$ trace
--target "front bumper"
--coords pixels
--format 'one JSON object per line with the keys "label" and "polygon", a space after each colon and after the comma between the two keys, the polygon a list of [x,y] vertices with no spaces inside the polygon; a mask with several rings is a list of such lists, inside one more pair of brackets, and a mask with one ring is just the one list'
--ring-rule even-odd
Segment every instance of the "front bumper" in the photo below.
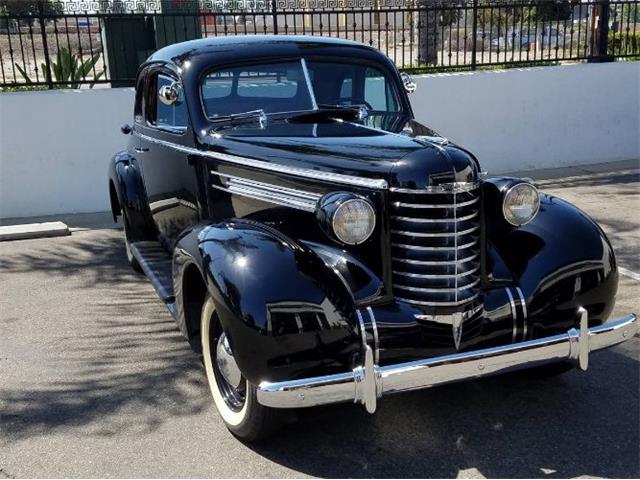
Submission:
{"label": "front bumper", "polygon": [[257,400],[262,405],[277,408],[291,408],[308,407],[347,401],[363,404],[370,413],[375,413],[378,398],[385,394],[426,388],[458,381],[528,368],[539,365],[567,360],[575,362],[580,369],[587,370],[590,352],[616,345],[632,338],[640,330],[636,314],[630,314],[616,320],[592,328],[588,328],[588,316],[586,310],[580,309],[581,318],[579,329],[572,328],[564,334],[502,346],[380,367],[374,363],[372,349],[366,345],[364,365],[345,373],[281,382],[261,382],[257,390]]}

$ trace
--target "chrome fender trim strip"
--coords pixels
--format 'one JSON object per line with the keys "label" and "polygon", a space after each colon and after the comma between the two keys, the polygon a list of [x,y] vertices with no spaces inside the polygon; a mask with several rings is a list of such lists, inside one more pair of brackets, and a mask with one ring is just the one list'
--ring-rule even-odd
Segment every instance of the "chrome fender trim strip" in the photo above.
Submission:
{"label": "chrome fender trim strip", "polygon": [[371,321],[372,328],[373,332],[374,346],[374,360],[378,365],[379,361],[379,340],[377,327],[375,315],[373,309],[369,306],[367,308]]}
{"label": "chrome fender trim strip", "polygon": [[520,287],[514,287],[519,297],[522,311],[523,319],[522,318],[523,326],[523,330],[522,339],[526,341],[528,324],[527,317],[528,316],[527,311],[526,301],[522,291]]}
{"label": "chrome fender trim strip", "polygon": [[505,287],[505,288],[509,301],[513,322],[512,339],[512,343],[515,343],[517,330],[517,313],[514,298],[511,292],[509,287]]}
{"label": "chrome fender trim strip", "polygon": [[360,310],[361,309],[356,309],[356,313],[358,321],[361,339],[362,340],[362,344],[363,354],[367,347],[366,331],[362,314]]}

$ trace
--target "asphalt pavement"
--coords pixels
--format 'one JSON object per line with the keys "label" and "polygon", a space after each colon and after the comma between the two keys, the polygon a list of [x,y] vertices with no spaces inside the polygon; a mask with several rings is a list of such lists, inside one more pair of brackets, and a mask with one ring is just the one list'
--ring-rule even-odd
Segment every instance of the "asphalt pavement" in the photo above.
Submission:
{"label": "asphalt pavement", "polygon": [[[213,406],[199,358],[191,350],[146,279],[132,271],[126,261],[121,231],[96,224],[87,229],[76,228],[70,237],[0,242],[0,478],[27,477],[454,477],[572,477],[589,476],[623,478],[640,476],[639,338],[592,356],[588,372],[573,371],[554,379],[534,380],[515,374],[383,398],[374,417],[356,405],[340,405],[299,411],[297,422],[287,426],[275,437],[259,444],[245,445],[228,433]],[[640,268],[640,173],[637,163],[533,173],[539,181],[541,188],[575,203],[599,221],[614,243],[623,272],[614,315],[640,311]]]}

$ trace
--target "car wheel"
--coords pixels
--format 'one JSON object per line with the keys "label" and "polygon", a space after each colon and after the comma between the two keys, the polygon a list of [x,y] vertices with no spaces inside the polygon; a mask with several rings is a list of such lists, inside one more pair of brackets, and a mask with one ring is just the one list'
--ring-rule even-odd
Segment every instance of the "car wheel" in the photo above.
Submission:
{"label": "car wheel", "polygon": [[246,441],[255,441],[270,435],[281,425],[282,413],[276,409],[265,407],[258,403],[256,393],[256,387],[246,380],[237,366],[227,337],[217,316],[213,299],[208,293],[202,309],[201,320],[201,334],[203,361],[209,385],[215,405],[227,428],[237,437]]}
{"label": "car wheel", "polygon": [[123,219],[125,239],[125,247],[127,259],[129,263],[134,270],[139,273],[144,273],[138,261],[132,253],[130,245],[129,236],[129,229],[130,229],[128,220],[125,213],[123,211]]}

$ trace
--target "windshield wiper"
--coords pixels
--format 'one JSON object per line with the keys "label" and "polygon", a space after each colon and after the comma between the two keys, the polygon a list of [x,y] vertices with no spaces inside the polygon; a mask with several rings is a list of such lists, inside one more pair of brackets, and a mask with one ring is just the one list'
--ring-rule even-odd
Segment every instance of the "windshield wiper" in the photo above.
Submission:
{"label": "windshield wiper", "polygon": [[345,120],[362,120],[368,116],[368,109],[363,105],[347,105],[327,104],[321,103],[317,105],[317,109],[299,113],[290,117],[289,120],[306,120],[310,121],[324,119],[333,119],[337,118]]}
{"label": "windshield wiper", "polygon": [[366,106],[362,104],[355,104],[353,105],[339,104],[320,103],[317,105],[319,109],[323,109],[344,110],[354,110],[358,111],[362,109],[367,110]]}
{"label": "windshield wiper", "polygon": [[246,112],[217,116],[213,118],[209,117],[210,122],[214,125],[209,132],[213,133],[221,129],[230,127],[256,125],[259,129],[263,129],[267,128],[268,118],[263,109],[254,110]]}

